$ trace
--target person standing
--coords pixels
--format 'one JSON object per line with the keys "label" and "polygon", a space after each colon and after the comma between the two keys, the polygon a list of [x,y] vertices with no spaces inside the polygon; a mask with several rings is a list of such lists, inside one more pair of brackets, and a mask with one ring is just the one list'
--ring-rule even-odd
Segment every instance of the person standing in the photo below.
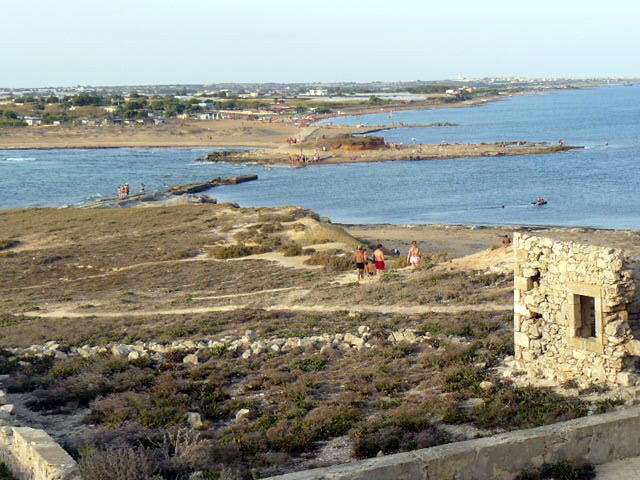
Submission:
{"label": "person standing", "polygon": [[145,194],[146,192],[146,185],[143,183],[141,183],[140,188],[140,194]]}
{"label": "person standing", "polygon": [[422,251],[418,246],[416,241],[412,241],[412,243],[407,256],[407,261],[414,269],[417,268],[422,259],[423,255]]}
{"label": "person standing", "polygon": [[365,273],[365,268],[367,261],[367,252],[363,245],[359,245],[354,255],[354,259],[358,273],[358,279],[364,279]]}
{"label": "person standing", "polygon": [[373,254],[374,255],[374,259],[376,270],[381,273],[383,273],[385,269],[385,262],[386,258],[381,244],[378,244],[376,249]]}

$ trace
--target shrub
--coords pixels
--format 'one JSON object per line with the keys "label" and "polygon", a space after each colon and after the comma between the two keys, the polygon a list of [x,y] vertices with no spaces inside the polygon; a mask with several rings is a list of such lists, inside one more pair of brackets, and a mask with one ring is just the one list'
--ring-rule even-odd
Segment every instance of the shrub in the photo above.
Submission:
{"label": "shrub", "polygon": [[19,244],[20,243],[16,240],[0,239],[0,250],[3,250],[11,248]]}
{"label": "shrub", "polygon": [[0,463],[0,480],[17,480],[11,473],[7,467],[2,463]]}
{"label": "shrub", "polygon": [[530,387],[513,387],[502,384],[498,389],[485,399],[483,404],[469,410],[469,417],[479,428],[504,428],[508,429],[521,428],[530,428],[542,425],[564,421],[584,416],[588,413],[587,404],[578,398],[562,396],[546,389]]}
{"label": "shrub", "polygon": [[294,256],[298,256],[303,254],[303,248],[297,245],[289,245],[284,247],[280,250],[283,255],[289,257]]}
{"label": "shrub", "polygon": [[539,469],[529,470],[520,473],[514,480],[543,480],[547,479],[560,480],[591,480],[596,478],[596,472],[594,466],[588,463],[577,463],[565,460],[554,464],[543,464]]}
{"label": "shrub", "polygon": [[357,458],[367,458],[375,456],[381,451],[385,454],[395,453],[401,451],[408,451],[437,445],[450,442],[451,438],[449,434],[432,425],[429,412],[423,408],[402,408],[376,420],[370,421],[352,434],[355,442],[352,454]]}
{"label": "shrub", "polygon": [[79,467],[82,477],[93,480],[150,480],[159,470],[158,462],[152,456],[148,450],[141,448],[132,448],[128,447],[120,448],[115,448],[111,447],[104,449],[87,449],[83,452],[79,462]]}
{"label": "shrub", "polygon": [[219,246],[214,247],[211,251],[213,257],[219,259],[223,259],[238,258],[266,252],[262,247],[254,246],[248,246],[241,244],[233,244],[235,245]]}
{"label": "shrub", "polygon": [[324,267],[327,269],[335,271],[346,271],[355,267],[349,255],[339,255],[336,250],[326,250],[313,253],[310,258],[303,263],[310,265],[319,265]]}
{"label": "shrub", "polygon": [[193,248],[185,248],[181,249],[175,250],[164,253],[161,257],[162,260],[178,260],[192,258],[200,254],[200,250]]}

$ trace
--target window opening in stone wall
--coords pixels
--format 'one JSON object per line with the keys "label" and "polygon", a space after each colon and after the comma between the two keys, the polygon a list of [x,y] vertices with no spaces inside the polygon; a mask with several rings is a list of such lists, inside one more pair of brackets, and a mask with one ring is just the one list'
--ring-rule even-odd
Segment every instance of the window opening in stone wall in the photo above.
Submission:
{"label": "window opening in stone wall", "polygon": [[595,298],[581,295],[576,295],[579,308],[578,311],[579,316],[576,320],[576,336],[584,338],[596,337],[596,321]]}
{"label": "window opening in stone wall", "polygon": [[533,288],[539,288],[540,286],[540,272],[538,271],[535,275],[531,277],[532,283]]}

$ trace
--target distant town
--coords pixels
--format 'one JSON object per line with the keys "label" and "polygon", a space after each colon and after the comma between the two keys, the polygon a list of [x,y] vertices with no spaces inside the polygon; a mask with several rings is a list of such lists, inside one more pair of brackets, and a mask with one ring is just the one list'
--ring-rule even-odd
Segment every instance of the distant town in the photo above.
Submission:
{"label": "distant town", "polygon": [[95,126],[120,125],[162,124],[171,119],[198,120],[246,119],[268,121],[287,121],[302,124],[323,115],[338,115],[375,107],[391,108],[404,106],[459,102],[482,96],[512,94],[559,89],[586,88],[609,85],[630,85],[640,82],[639,78],[603,78],[581,79],[552,78],[534,79],[516,77],[471,79],[462,77],[455,80],[398,82],[341,83],[231,83],[176,85],[91,86],[28,88],[0,88],[0,127],[60,126],[65,124]]}

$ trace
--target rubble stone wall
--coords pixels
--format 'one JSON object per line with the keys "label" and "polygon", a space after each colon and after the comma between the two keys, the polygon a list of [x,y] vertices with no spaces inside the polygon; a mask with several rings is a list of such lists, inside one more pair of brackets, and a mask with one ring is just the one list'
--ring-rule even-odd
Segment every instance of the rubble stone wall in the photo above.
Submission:
{"label": "rubble stone wall", "polygon": [[640,383],[640,377],[636,372],[636,356],[640,354],[640,342],[634,338],[633,327],[639,312],[634,275],[637,265],[627,259],[621,250],[560,241],[521,234],[514,234],[515,265],[514,288],[514,340],[516,365],[535,378],[547,377],[560,382],[572,380],[581,385],[606,384],[628,387]]}

